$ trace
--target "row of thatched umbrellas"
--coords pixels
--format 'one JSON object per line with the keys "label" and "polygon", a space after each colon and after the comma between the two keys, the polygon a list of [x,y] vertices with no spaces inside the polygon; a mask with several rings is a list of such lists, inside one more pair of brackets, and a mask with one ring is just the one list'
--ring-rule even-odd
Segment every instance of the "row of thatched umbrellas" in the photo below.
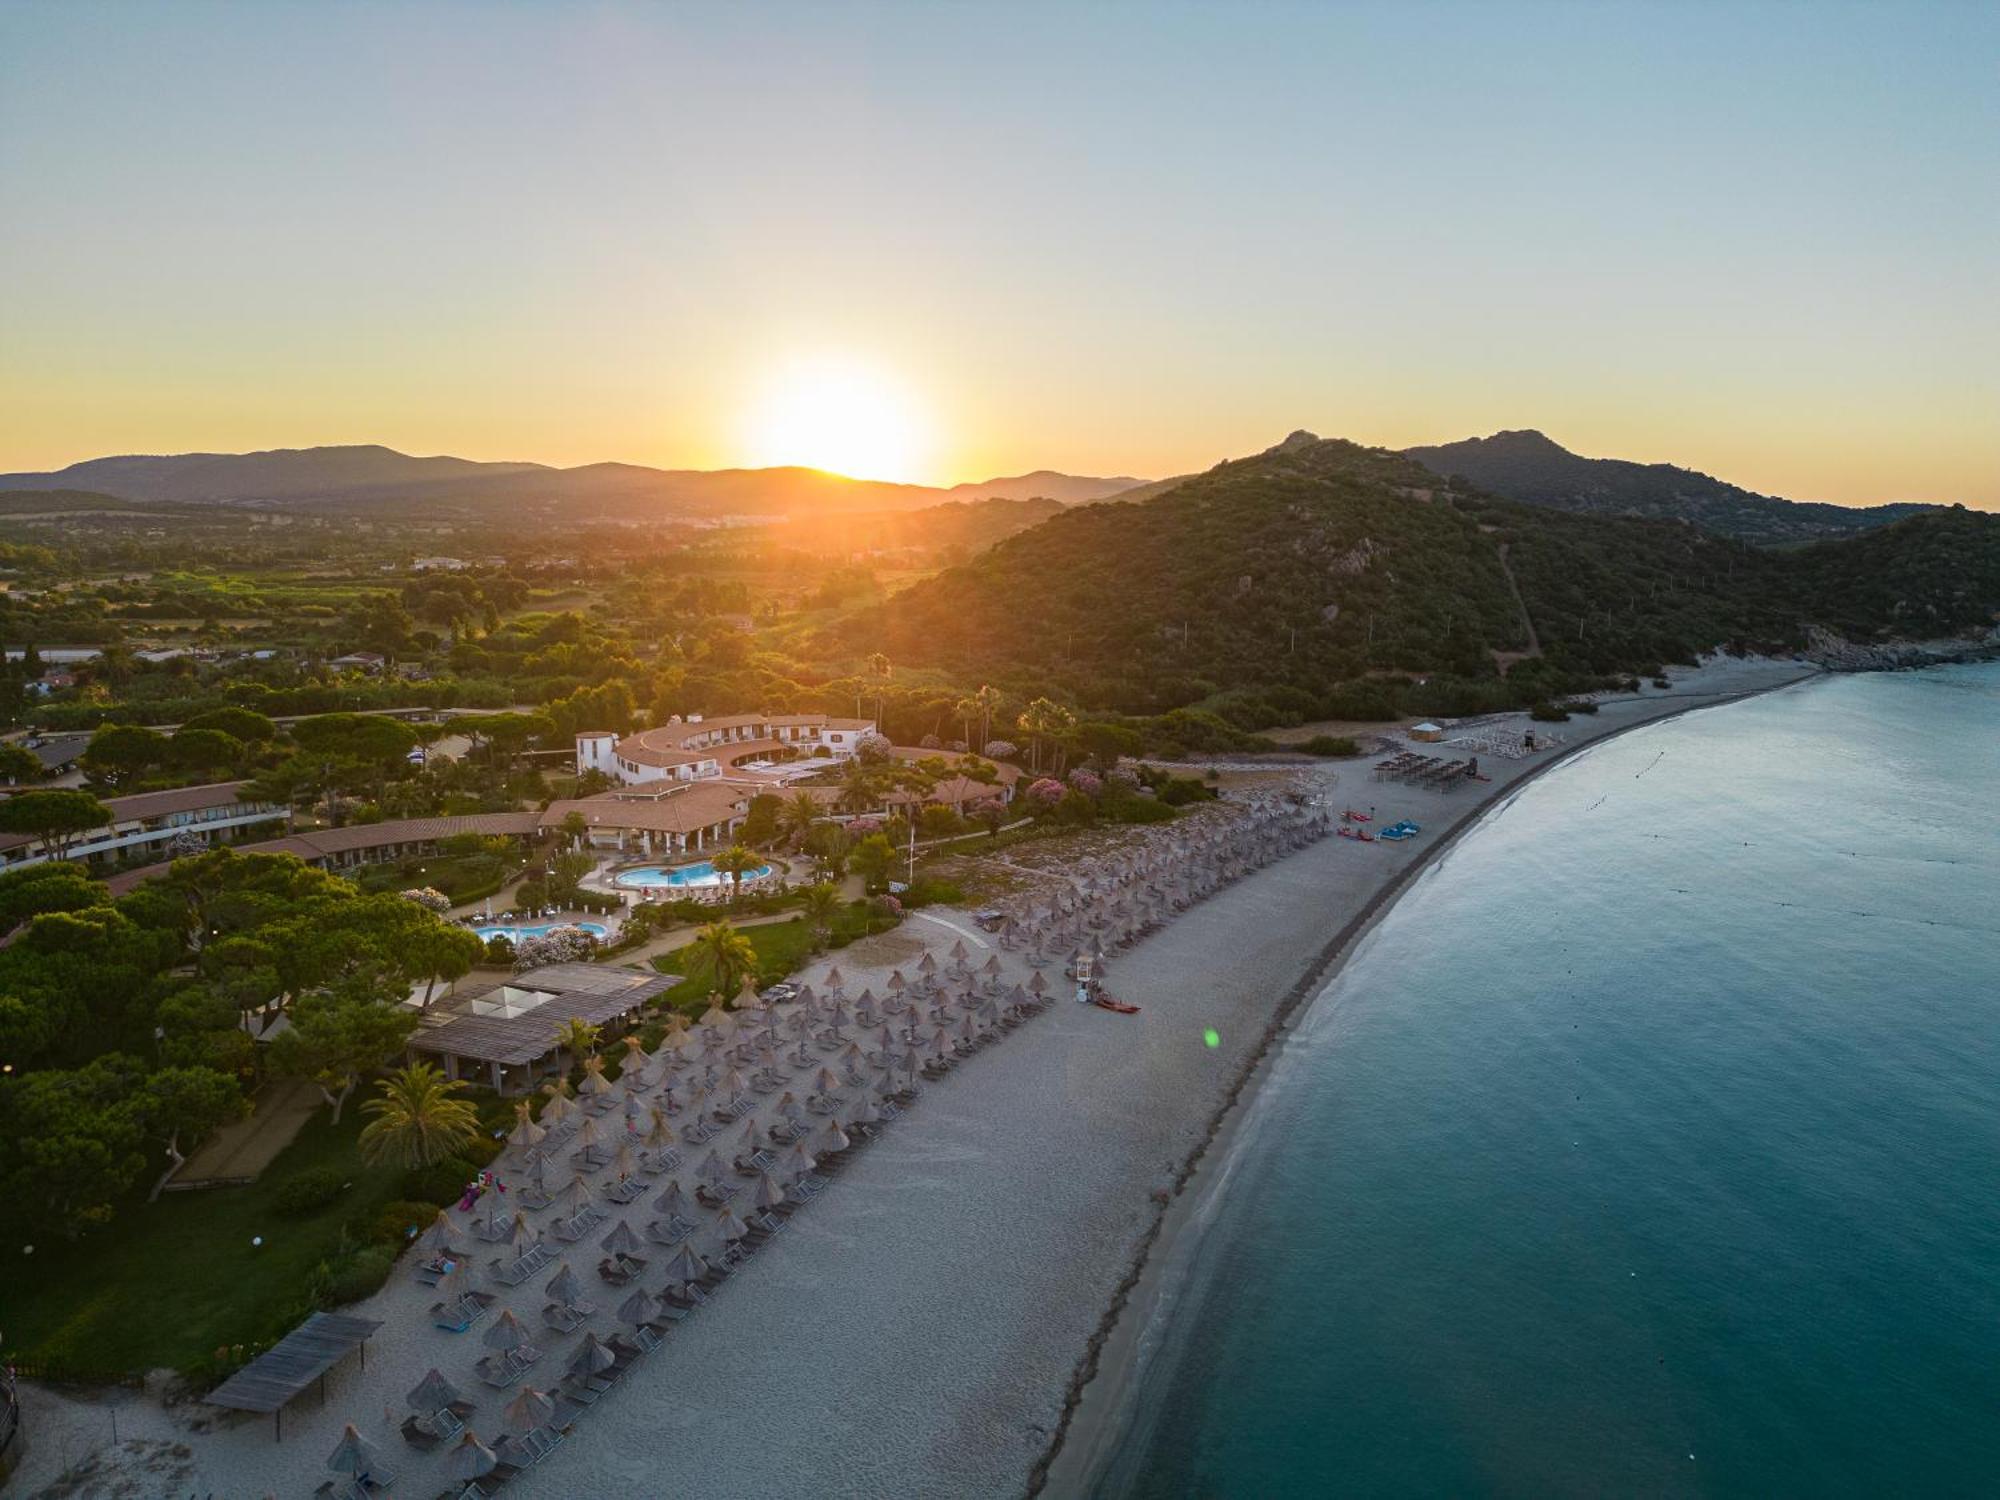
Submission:
{"label": "row of thatched umbrellas", "polygon": [[[779,1005],[747,992],[734,1010],[713,1006],[692,1024],[677,1016],[652,1054],[630,1036],[616,1082],[597,1058],[588,1060],[575,1095],[556,1085],[537,1115],[524,1103],[507,1138],[505,1159],[523,1174],[511,1210],[490,1190],[472,1233],[506,1250],[499,1279],[510,1288],[525,1279],[511,1272],[550,1252],[549,1236],[579,1244],[593,1232],[607,1259],[598,1272],[647,1267],[649,1251],[669,1250],[654,1286],[630,1285],[615,1309],[617,1321],[642,1341],[684,1311],[790,1213],[825,1186],[821,1168],[873,1134],[919,1093],[918,1075],[934,1077],[1044,1005],[1050,988],[1040,973],[1010,984],[997,954],[976,966],[961,942],[942,961],[927,952],[910,972],[892,971],[881,999],[866,987],[852,998],[838,968]],[[457,1439],[447,1457],[447,1476],[455,1485],[538,1460],[574,1415],[565,1396],[522,1383],[499,1414],[504,1435],[490,1447],[463,1426],[471,1407],[435,1368],[409,1396],[417,1431]],[[618,1355],[583,1325],[599,1311],[582,1277],[561,1258],[548,1262],[543,1321],[559,1332],[585,1331],[561,1378],[564,1386],[609,1368]],[[452,1244],[461,1232],[444,1212],[419,1239],[424,1250],[451,1263],[439,1281],[442,1307],[464,1311],[463,1327],[485,1315],[496,1296],[477,1287],[471,1266]],[[505,1307],[481,1331],[481,1378],[487,1385],[522,1377],[541,1359],[532,1329]],[[381,1460],[350,1428],[335,1459],[376,1473]],[[647,1198],[653,1216],[642,1235],[626,1217],[605,1215],[607,1199],[623,1208]],[[528,1217],[544,1209],[555,1211],[545,1231]]]}
{"label": "row of thatched umbrellas", "polygon": [[[853,997],[838,966],[782,1003],[768,1003],[746,984],[734,1010],[715,1004],[691,1023],[677,1014],[654,1053],[630,1035],[615,1083],[599,1058],[588,1059],[575,1095],[556,1085],[537,1116],[524,1103],[507,1138],[507,1156],[526,1176],[511,1213],[491,1191],[474,1234],[511,1250],[517,1266],[550,1249],[527,1213],[555,1209],[550,1232],[577,1244],[604,1220],[603,1200],[625,1207],[650,1195],[654,1215],[643,1236],[621,1215],[597,1238],[610,1266],[646,1267],[648,1250],[669,1247],[656,1290],[633,1284],[614,1309],[617,1321],[643,1343],[745,1254],[749,1243],[826,1185],[818,1170],[873,1134],[918,1094],[917,1075],[934,1076],[1044,1006],[1050,990],[1041,970],[1061,949],[1102,955],[1243,875],[1327,833],[1325,813],[1267,798],[1225,827],[1190,830],[1136,852],[1077,866],[1071,889],[1037,909],[1009,916],[1000,933],[1001,947],[1025,952],[1032,971],[1026,983],[1010,982],[997,952],[976,964],[962,940],[888,976],[882,997],[865,987]],[[523,1382],[499,1412],[503,1436],[491,1447],[463,1425],[472,1407],[435,1367],[408,1393],[414,1421],[435,1436],[457,1438],[446,1457],[446,1480],[459,1486],[541,1458],[573,1413],[561,1396]],[[426,1251],[452,1260],[439,1285],[445,1304],[481,1316],[492,1301],[451,1243],[459,1232],[443,1212],[421,1239]],[[568,1260],[557,1258],[545,1285],[544,1321],[562,1333],[579,1329],[599,1310]],[[488,1370],[521,1374],[542,1358],[530,1330],[509,1307],[481,1332]],[[619,1365],[620,1352],[586,1328],[561,1373],[565,1383],[594,1380]],[[350,1425],[329,1464],[340,1475],[382,1474],[382,1455]]]}
{"label": "row of thatched umbrellas", "polygon": [[1030,965],[1040,968],[1061,955],[1070,970],[1086,952],[1098,958],[1132,944],[1190,906],[1257,869],[1327,836],[1334,825],[1326,810],[1292,793],[1251,798],[1227,824],[1176,830],[1131,851],[1078,864],[1071,869],[1069,884],[1052,898],[1007,915],[998,931],[1001,947],[1024,952]]}

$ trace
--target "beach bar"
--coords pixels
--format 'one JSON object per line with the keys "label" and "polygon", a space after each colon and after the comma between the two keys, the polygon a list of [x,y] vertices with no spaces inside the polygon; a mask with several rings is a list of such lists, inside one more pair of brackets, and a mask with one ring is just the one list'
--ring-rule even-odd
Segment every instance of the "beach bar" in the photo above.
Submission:
{"label": "beach bar", "polygon": [[471,993],[461,987],[454,1000],[459,1012],[445,1023],[420,1029],[409,1041],[410,1050],[440,1057],[448,1078],[470,1078],[506,1095],[527,1092],[536,1083],[537,1064],[557,1051],[556,1033],[569,1021],[579,1020],[604,1029],[607,1039],[641,1012],[645,1004],[680,981],[678,976],[649,974],[614,966],[575,963],[543,966],[516,974],[511,980]]}
{"label": "beach bar", "polygon": [[349,1353],[359,1349],[365,1366],[365,1343],[382,1325],[382,1321],[317,1311],[274,1346],[227,1379],[204,1399],[210,1404],[230,1409],[273,1414],[277,1436],[282,1437],[282,1408],[314,1382],[324,1380],[325,1375]]}

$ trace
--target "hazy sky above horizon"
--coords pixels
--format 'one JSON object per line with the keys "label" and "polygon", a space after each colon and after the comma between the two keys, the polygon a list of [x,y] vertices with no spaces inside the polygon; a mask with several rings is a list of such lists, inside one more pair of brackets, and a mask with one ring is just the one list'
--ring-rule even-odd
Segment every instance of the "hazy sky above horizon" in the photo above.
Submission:
{"label": "hazy sky above horizon", "polygon": [[[0,4],[0,470],[51,468],[95,455],[367,442],[475,458],[710,467],[796,458],[770,430],[812,397],[771,392],[797,366],[862,369],[908,431],[836,450],[941,483],[1049,466],[1077,473],[1169,475],[1269,445],[1294,427],[1397,447],[1533,425],[1578,452],[1690,465],[1765,492],[1854,503],[1915,498],[2000,507],[2000,4],[1071,5],[37,4]],[[864,400],[854,423],[890,420]]]}

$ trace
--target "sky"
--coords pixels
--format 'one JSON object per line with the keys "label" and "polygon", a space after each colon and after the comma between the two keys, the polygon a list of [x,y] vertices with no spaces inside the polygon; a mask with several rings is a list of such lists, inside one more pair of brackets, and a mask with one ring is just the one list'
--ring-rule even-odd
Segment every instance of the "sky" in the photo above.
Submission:
{"label": "sky", "polygon": [[1533,426],[1583,454],[1675,462],[1793,499],[1954,501],[2000,509],[2000,4],[1033,4],[323,4],[0,0],[0,470],[45,469],[96,455],[366,442],[470,458],[712,467],[794,460],[943,484],[1032,469],[1164,477],[1268,446],[1296,427],[1393,447]]}

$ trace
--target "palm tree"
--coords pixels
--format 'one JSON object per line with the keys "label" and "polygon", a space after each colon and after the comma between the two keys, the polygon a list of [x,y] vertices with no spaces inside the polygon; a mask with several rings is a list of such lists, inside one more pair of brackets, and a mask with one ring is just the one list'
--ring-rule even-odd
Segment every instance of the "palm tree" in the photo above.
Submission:
{"label": "palm tree", "polygon": [[422,1061],[395,1071],[378,1083],[381,1098],[368,1100],[360,1108],[372,1117],[356,1141],[364,1158],[375,1164],[394,1161],[411,1168],[427,1166],[463,1150],[475,1141],[480,1133],[477,1110],[471,1101],[455,1096],[466,1086],[459,1080],[447,1079],[441,1070]]}
{"label": "palm tree", "polygon": [[571,1018],[554,1032],[556,1049],[568,1054],[571,1066],[580,1065],[585,1057],[594,1051],[600,1032],[599,1027],[579,1018]]}
{"label": "palm tree", "polygon": [[857,759],[848,762],[842,772],[841,788],[837,803],[841,811],[854,814],[866,813],[874,807],[879,799],[875,784],[866,767]]}
{"label": "palm tree", "polygon": [[973,721],[980,716],[981,706],[975,698],[968,697],[959,699],[953,706],[953,713],[960,721],[964,730],[963,739],[969,751],[978,751],[983,747],[973,741]]}
{"label": "palm tree", "polygon": [[761,863],[759,857],[748,848],[740,844],[733,844],[713,855],[710,861],[712,868],[718,873],[727,875],[731,882],[731,901],[739,898],[741,881],[744,874],[757,868]]}
{"label": "palm tree", "polygon": [[781,836],[794,847],[802,848],[822,813],[821,804],[811,793],[801,790],[792,795],[779,810],[778,823]]}
{"label": "palm tree", "polygon": [[700,927],[688,948],[694,970],[707,972],[712,976],[715,990],[731,1000],[741,987],[743,978],[755,970],[758,954],[749,939],[726,920]]}
{"label": "palm tree", "polygon": [[867,662],[869,670],[876,679],[878,692],[877,701],[876,727],[879,732],[882,726],[884,698],[886,685],[891,674],[891,664],[889,658],[881,652],[875,652],[870,655]]}
{"label": "palm tree", "polygon": [[1042,743],[1045,738],[1055,742],[1056,755],[1055,766],[1059,775],[1061,767],[1061,748],[1060,737],[1075,725],[1075,716],[1072,711],[1044,697],[1038,697],[1027,705],[1018,719],[1018,727],[1030,736],[1033,768],[1038,770]]}
{"label": "palm tree", "polygon": [[834,921],[842,905],[837,887],[832,882],[820,882],[806,888],[803,893],[802,911],[813,935],[815,952],[821,950],[830,937]]}
{"label": "palm tree", "polygon": [[979,744],[971,748],[983,752],[984,746],[990,735],[991,717],[1001,704],[1001,693],[989,685],[982,685],[972,697],[981,717],[981,738]]}

